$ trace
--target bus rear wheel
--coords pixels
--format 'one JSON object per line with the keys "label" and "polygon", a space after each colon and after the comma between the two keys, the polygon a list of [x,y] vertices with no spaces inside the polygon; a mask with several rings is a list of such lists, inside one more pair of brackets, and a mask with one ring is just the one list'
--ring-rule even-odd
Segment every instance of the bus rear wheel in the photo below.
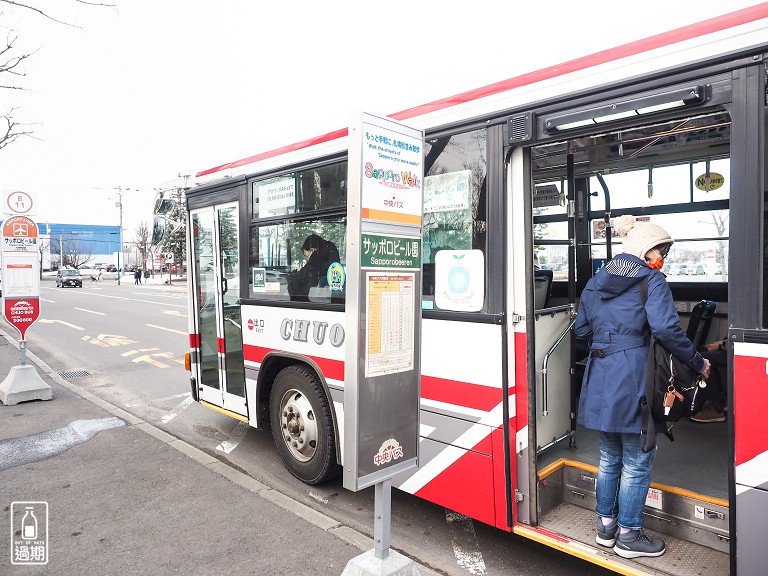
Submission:
{"label": "bus rear wheel", "polygon": [[279,453],[285,465],[292,474],[304,482],[311,485],[326,481],[338,475],[340,469],[336,462],[336,447],[331,408],[320,381],[314,372],[302,366],[291,366],[282,370],[275,379],[270,399],[270,417],[273,436]]}

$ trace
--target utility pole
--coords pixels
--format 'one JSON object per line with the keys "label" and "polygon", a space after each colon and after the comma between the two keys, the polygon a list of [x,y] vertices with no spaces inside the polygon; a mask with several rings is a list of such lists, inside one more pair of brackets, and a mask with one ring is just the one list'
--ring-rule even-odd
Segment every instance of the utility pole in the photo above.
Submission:
{"label": "utility pole", "polygon": [[131,190],[130,188],[123,188],[122,186],[114,187],[118,194],[118,200],[114,205],[119,208],[119,248],[117,260],[117,277],[118,287],[121,283],[121,255],[123,248],[123,238],[122,234],[123,224],[123,213],[122,196],[123,192]]}

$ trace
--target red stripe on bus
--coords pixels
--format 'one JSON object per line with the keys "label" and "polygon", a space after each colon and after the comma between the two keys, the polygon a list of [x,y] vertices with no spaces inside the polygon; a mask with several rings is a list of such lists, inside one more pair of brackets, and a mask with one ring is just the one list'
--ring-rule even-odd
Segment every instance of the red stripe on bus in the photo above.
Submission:
{"label": "red stripe on bus", "polygon": [[441,471],[420,489],[416,491],[415,495],[490,525],[495,525],[495,514],[493,484],[493,458],[470,450],[465,450],[462,456],[444,470]]}
{"label": "red stripe on bus", "polygon": [[758,5],[689,25],[626,44],[518,76],[466,92],[393,114],[389,117],[398,120],[403,120],[462,104],[510,90],[597,66],[727,29],[768,17],[768,2]]}
{"label": "red stripe on bus", "polygon": [[[665,32],[643,39],[572,60],[485,86],[388,115],[393,119],[405,120],[521,87],[639,54],[762,19],[768,17],[768,2]],[[196,178],[224,170],[235,168],[347,136],[348,129],[344,128],[329,133],[202,171],[197,173]]]}
{"label": "red stripe on bus", "polygon": [[501,403],[501,389],[451,380],[422,375],[421,380],[421,397],[427,399],[484,411],[489,411]]}
{"label": "red stripe on bus", "polygon": [[[325,378],[344,381],[344,362],[342,361],[308,355],[303,355],[307,358],[313,361],[318,367]],[[280,352],[280,350],[249,345],[243,345],[244,359],[253,362],[262,363],[267,354],[271,352]]]}
{"label": "red stripe on bus", "polygon": [[196,178],[223,170],[230,169],[274,157],[294,151],[331,141],[342,137],[346,137],[349,129],[345,128],[304,140],[300,142],[268,151],[202,171],[196,174]]}
{"label": "red stripe on bus", "polygon": [[734,455],[736,467],[751,460],[757,456],[768,451],[768,421],[765,416],[763,403],[755,400],[764,397],[768,386],[768,359],[761,357],[751,357],[734,355],[734,389],[733,393],[735,442]]}
{"label": "red stripe on bus", "polygon": [[189,336],[190,348],[197,349],[201,348],[201,339],[200,334],[194,333],[196,334],[189,334]]}

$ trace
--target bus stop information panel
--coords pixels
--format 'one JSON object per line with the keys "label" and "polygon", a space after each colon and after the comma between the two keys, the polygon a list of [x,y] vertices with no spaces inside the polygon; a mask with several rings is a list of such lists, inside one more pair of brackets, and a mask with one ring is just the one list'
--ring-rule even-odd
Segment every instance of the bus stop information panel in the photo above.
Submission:
{"label": "bus stop information panel", "polygon": [[350,123],[347,259],[347,343],[345,355],[344,434],[344,487],[355,491],[392,478],[395,474],[418,466],[421,312],[421,232],[423,197],[423,132],[394,121],[359,112]]}

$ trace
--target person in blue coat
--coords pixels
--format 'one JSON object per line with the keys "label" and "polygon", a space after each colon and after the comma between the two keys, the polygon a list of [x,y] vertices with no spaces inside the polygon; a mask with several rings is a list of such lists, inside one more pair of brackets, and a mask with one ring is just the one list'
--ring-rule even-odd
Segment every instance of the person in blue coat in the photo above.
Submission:
{"label": "person in blue coat", "polygon": [[[643,508],[651,480],[651,471],[656,451],[655,447],[646,453],[643,448],[641,404],[645,397],[645,381],[651,333],[677,358],[705,377],[709,377],[710,365],[697,351],[680,326],[672,295],[661,269],[668,251],[674,242],[668,233],[658,225],[626,215],[616,219],[614,228],[623,238],[623,253],[619,254],[587,282],[581,297],[574,330],[578,337],[590,339],[590,353],[585,371],[579,404],[578,422],[588,428],[600,431],[600,458],[596,488],[597,496],[597,544],[613,548],[621,557],[660,556],[666,551],[664,542],[643,532]],[[642,278],[647,278],[645,302],[642,287]]]}

